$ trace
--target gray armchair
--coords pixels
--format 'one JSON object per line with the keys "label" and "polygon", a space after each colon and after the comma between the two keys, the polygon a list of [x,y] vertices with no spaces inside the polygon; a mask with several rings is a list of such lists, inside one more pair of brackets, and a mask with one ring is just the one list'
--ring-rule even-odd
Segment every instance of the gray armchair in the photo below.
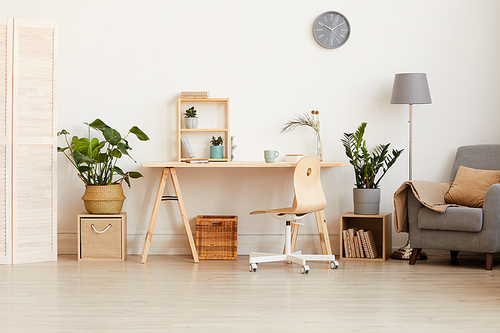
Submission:
{"label": "gray armchair", "polygon": [[[409,265],[415,265],[422,248],[449,250],[452,258],[457,258],[459,251],[481,252],[486,254],[486,270],[491,270],[493,265],[493,254],[500,251],[500,184],[494,184],[488,190],[485,197],[483,208],[457,207],[448,207],[445,213],[436,212],[424,207],[409,190],[407,199],[408,207],[408,222],[410,241],[413,250]],[[476,145],[472,146],[465,146],[458,148],[450,177],[450,181],[454,180],[459,167],[462,165],[470,168],[488,170],[500,170],[500,145]]]}

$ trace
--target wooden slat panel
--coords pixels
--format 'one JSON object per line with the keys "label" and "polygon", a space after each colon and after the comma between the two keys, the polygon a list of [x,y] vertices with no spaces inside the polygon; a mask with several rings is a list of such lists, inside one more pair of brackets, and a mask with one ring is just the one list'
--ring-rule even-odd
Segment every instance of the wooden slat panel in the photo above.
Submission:
{"label": "wooden slat panel", "polygon": [[56,100],[56,41],[57,25],[53,22],[14,19],[13,116],[13,206],[13,263],[18,263],[51,260],[57,260],[56,195],[55,162],[56,154],[55,118]]}
{"label": "wooden slat panel", "polygon": [[18,36],[19,40],[18,44],[17,89],[17,121],[18,129],[17,136],[22,137],[29,136],[52,137],[53,127],[53,87],[52,83],[54,75],[54,29],[52,28],[25,26],[20,25],[18,29]]}
{"label": "wooden slat panel", "polygon": [[17,148],[17,171],[15,194],[15,247],[15,256],[17,256],[17,262],[29,261],[30,255],[36,255],[42,253],[51,253],[56,251],[54,241],[54,226],[53,204],[56,199],[52,181],[53,177],[53,145],[19,145]]}
{"label": "wooden slat panel", "polygon": [[11,126],[10,126],[12,110],[12,53],[13,31],[13,19],[2,18],[0,21],[0,263],[9,265],[12,261],[12,249],[10,204],[11,200],[10,192],[11,184]]}

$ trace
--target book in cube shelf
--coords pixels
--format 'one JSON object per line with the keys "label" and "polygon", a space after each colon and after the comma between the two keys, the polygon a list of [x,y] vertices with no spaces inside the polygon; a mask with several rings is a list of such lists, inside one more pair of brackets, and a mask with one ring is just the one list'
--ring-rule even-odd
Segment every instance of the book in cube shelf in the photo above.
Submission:
{"label": "book in cube shelf", "polygon": [[368,230],[354,228],[350,228],[343,231],[343,239],[345,258],[364,258],[373,259],[378,257],[378,253],[372,231]]}
{"label": "book in cube shelf", "polygon": [[184,147],[189,158],[194,158],[195,156],[195,155],[192,149],[188,139],[187,137],[181,137],[181,140]]}

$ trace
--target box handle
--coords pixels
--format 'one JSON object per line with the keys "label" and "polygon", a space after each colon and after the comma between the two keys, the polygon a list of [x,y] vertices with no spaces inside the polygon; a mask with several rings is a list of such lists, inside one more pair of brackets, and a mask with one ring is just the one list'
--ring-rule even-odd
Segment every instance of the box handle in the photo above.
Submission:
{"label": "box handle", "polygon": [[99,234],[101,234],[107,231],[112,225],[110,224],[102,231],[95,230],[97,229],[95,228],[94,224],[91,224],[91,226],[94,231],[95,232]]}

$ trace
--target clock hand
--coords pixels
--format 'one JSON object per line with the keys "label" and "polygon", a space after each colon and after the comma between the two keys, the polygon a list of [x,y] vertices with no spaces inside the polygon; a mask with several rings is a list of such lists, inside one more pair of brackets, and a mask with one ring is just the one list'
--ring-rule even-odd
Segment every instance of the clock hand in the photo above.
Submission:
{"label": "clock hand", "polygon": [[325,27],[331,31],[333,31],[334,28],[332,28],[325,24],[324,27]]}
{"label": "clock hand", "polygon": [[343,22],[339,24],[333,28],[332,29],[332,30],[335,29],[343,24],[345,24],[345,22]]}

